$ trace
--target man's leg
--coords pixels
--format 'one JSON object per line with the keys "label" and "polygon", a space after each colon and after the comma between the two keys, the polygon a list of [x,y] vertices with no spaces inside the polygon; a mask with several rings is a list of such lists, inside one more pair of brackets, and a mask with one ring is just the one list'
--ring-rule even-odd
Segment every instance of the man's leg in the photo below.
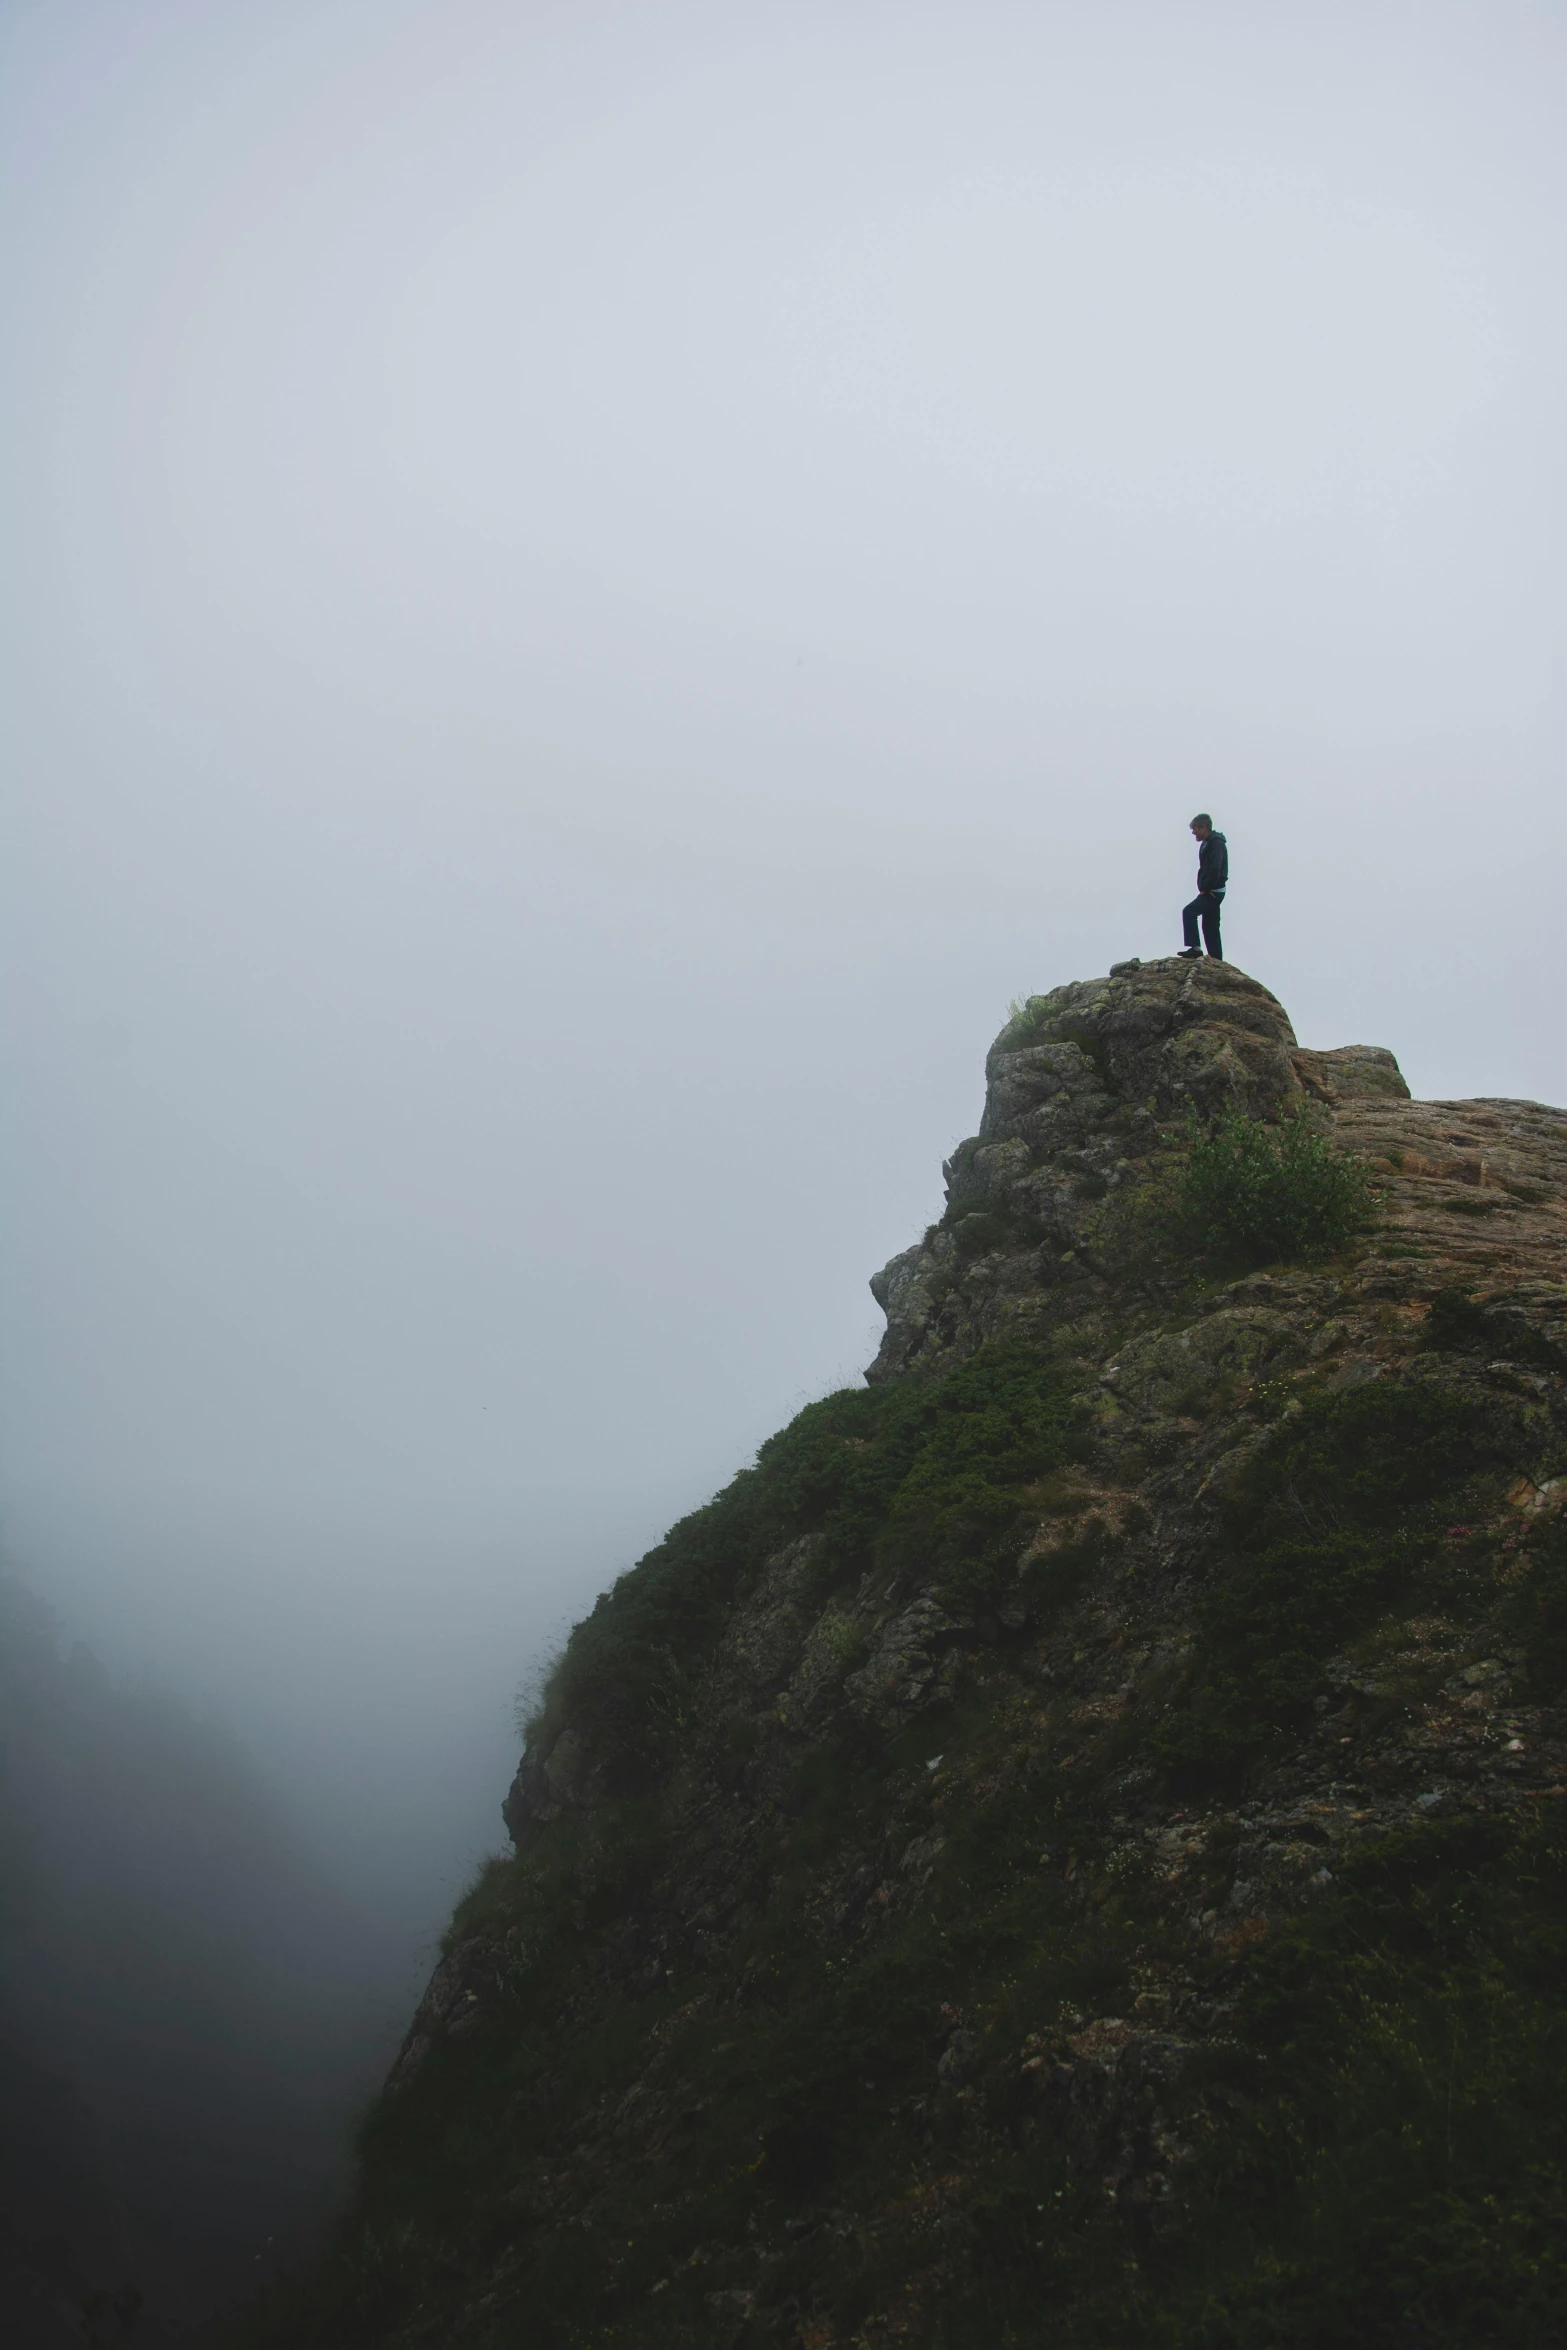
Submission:
{"label": "man's leg", "polygon": [[1199,918],[1208,902],[1199,896],[1183,908],[1182,914],[1185,948],[1192,953],[1200,953],[1198,931]]}
{"label": "man's leg", "polygon": [[1220,928],[1222,894],[1209,893],[1200,899],[1203,941],[1209,958],[1223,960]]}

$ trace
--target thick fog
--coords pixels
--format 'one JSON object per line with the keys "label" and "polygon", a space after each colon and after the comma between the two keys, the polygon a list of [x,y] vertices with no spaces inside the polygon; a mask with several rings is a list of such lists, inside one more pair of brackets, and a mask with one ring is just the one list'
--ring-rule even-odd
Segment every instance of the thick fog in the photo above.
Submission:
{"label": "thick fog", "polygon": [[1281,995],[1306,1043],[1391,1045],[1418,1093],[1567,1096],[1561,977],[1567,21],[1551,0],[897,0],[573,0],[9,1],[3,23],[9,377],[3,1512],[8,1560],[115,1672],[147,1667],[229,1724],[328,1867],[373,1961],[357,2032],[384,2052],[454,1891],[499,1833],[516,1691],[590,1597],[808,1397],[858,1377],[881,1327],[865,1279],[940,1209],[939,1160],[977,1121],[983,1052],[1014,996],[1177,947],[1199,808],[1230,836],[1229,953]]}
{"label": "thick fog", "polygon": [[339,2176],[343,2116],[374,2082],[374,2035],[364,2017],[385,1963],[363,1923],[227,1733],[147,1680],[116,1682],[80,1643],[67,1653],[47,1612],[8,1578],[0,1578],[0,2321],[9,2350],[53,2350],[121,2331],[113,2315],[85,2330],[80,2313],[94,2292],[139,2295],[141,2331],[160,2344],[179,2326],[273,2276],[309,2248]]}

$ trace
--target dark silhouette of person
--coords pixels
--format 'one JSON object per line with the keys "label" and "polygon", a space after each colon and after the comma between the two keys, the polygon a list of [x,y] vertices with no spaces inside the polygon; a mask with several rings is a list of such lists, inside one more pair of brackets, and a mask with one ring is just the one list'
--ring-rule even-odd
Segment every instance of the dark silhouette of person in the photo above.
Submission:
{"label": "dark silhouette of person", "polygon": [[1185,942],[1182,959],[1198,959],[1203,951],[1198,942],[1199,922],[1208,957],[1223,960],[1220,930],[1220,911],[1228,880],[1228,855],[1225,834],[1214,830],[1211,817],[1204,813],[1192,818],[1190,829],[1199,846],[1197,897],[1183,909],[1182,918]]}

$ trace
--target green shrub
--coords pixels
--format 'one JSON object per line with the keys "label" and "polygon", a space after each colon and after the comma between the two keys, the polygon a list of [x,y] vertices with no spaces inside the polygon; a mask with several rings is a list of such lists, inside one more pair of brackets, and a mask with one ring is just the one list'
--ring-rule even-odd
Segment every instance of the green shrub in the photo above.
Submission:
{"label": "green shrub", "polygon": [[1251,1465],[1238,1497],[1233,1524],[1239,1533],[1305,1532],[1317,1537],[1353,1527],[1392,1528],[1409,1509],[1436,1497],[1495,1453],[1496,1440],[1469,1399],[1409,1381],[1385,1378],[1336,1395],[1317,1395],[1283,1423]]}
{"label": "green shrub", "polygon": [[1303,1115],[1270,1125],[1227,1107],[1208,1131],[1195,1137],[1175,1188],[1175,1214],[1196,1246],[1221,1258],[1246,1263],[1309,1258],[1340,1247],[1371,1220],[1376,1196],[1362,1161],[1336,1147]]}
{"label": "green shrub", "polygon": [[544,1692],[537,1725],[546,1732],[570,1711],[590,1727],[596,1746],[631,1777],[676,1749],[690,1719],[693,1693],[732,1596],[777,1550],[807,1534],[816,1538],[812,1577],[819,1593],[877,1563],[896,1571],[933,1569],[957,1595],[978,1596],[1010,1558],[1007,1545],[1023,1513],[1022,1485],[1076,1456],[1080,1421],[1062,1374],[1047,1355],[1025,1346],[996,1341],[938,1380],[842,1391],[809,1406],[760,1449],[755,1466],[684,1521],[604,1595],[573,1632]]}
{"label": "green shrub", "polygon": [[1025,1050],[1045,1040],[1046,1031],[1052,1027],[1052,1013],[1048,997],[1031,996],[1026,998],[1015,998],[1009,1004],[1007,1021],[992,1049],[1007,1053]]}
{"label": "green shrub", "polygon": [[847,1672],[863,1659],[868,1647],[868,1638],[865,1628],[850,1616],[839,1615],[831,1618],[824,1624],[820,1634],[822,1645],[837,1667]]}
{"label": "green shrub", "polygon": [[997,1344],[986,1348],[948,1377],[924,1439],[892,1499],[876,1556],[900,1571],[922,1565],[936,1568],[955,1598],[980,1599],[1016,1560],[1016,1537],[1024,1511],[1022,1486],[1071,1460],[1078,1449],[1079,1418],[1060,1376],[1047,1358],[1030,1348]]}
{"label": "green shrub", "polygon": [[1438,1504],[1496,1453],[1496,1441],[1468,1401],[1412,1384],[1387,1379],[1337,1397],[1318,1397],[1279,1425],[1251,1467],[1226,1526],[1226,1554],[1196,1612],[1202,1640],[1186,1697],[1153,1735],[1156,1758],[1191,1777],[1223,1777],[1263,1751],[1301,1717],[1320,1687],[1324,1661],[1383,1609],[1439,1540]]}

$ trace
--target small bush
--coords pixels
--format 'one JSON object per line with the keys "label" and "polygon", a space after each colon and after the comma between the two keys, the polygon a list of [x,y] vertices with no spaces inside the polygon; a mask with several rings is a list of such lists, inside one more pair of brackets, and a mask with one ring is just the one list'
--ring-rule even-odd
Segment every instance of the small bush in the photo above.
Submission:
{"label": "small bush", "polygon": [[1082,1017],[1062,1013],[1049,997],[1015,998],[1009,1006],[1007,1022],[992,1049],[1007,1053],[1019,1052],[1047,1042],[1073,1045],[1093,1067],[1105,1089],[1113,1094],[1119,1090],[1102,1036]]}
{"label": "small bush", "polygon": [[1046,997],[1014,998],[1009,1005],[1007,1021],[993,1049],[1008,1053],[1025,1050],[1043,1041],[1046,1032],[1052,1025],[1052,1009]]}
{"label": "small bush", "polygon": [[1431,1501],[1497,1453],[1498,1435],[1466,1397],[1387,1377],[1334,1396],[1316,1396],[1283,1422],[1252,1466],[1236,1506],[1235,1531],[1252,1537],[1285,1534],[1319,1539],[1352,1527],[1399,1528],[1408,1510]]}
{"label": "small bush", "polygon": [[1316,1257],[1341,1246],[1371,1221],[1376,1195],[1363,1162],[1338,1148],[1303,1115],[1272,1126],[1227,1107],[1209,1131],[1196,1137],[1176,1185],[1175,1214],[1196,1246],[1223,1258],[1250,1263]]}
{"label": "small bush", "polygon": [[864,1627],[851,1617],[841,1614],[825,1621],[820,1634],[821,1644],[836,1665],[847,1672],[863,1659],[868,1649],[868,1637]]}

